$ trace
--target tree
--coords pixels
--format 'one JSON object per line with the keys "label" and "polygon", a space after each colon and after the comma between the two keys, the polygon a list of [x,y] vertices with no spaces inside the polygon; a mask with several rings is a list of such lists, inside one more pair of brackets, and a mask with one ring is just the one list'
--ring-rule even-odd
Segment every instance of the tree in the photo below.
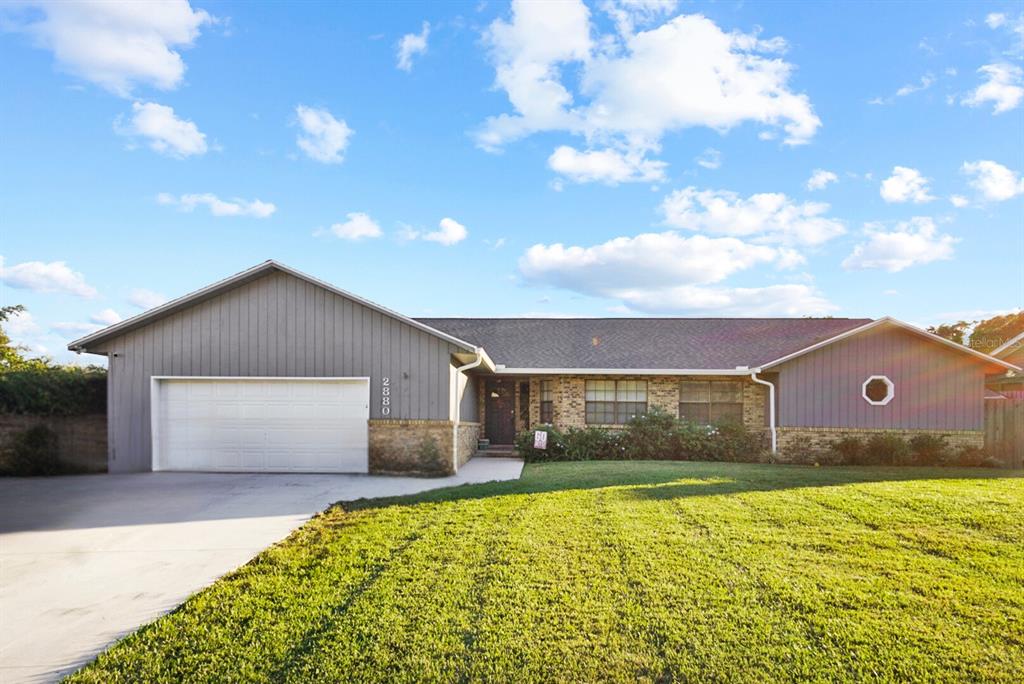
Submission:
{"label": "tree", "polygon": [[[50,362],[46,359],[28,359],[23,355],[29,350],[25,347],[13,344],[2,325],[0,325],[0,372],[8,371],[46,368]],[[0,307],[0,323],[6,322],[13,316],[25,312],[26,308],[22,305],[17,305]]]}
{"label": "tree", "polygon": [[942,324],[938,326],[930,326],[926,331],[960,344],[964,344],[966,336],[973,322],[970,322],[961,320],[955,323],[949,324]]}
{"label": "tree", "polygon": [[927,331],[942,337],[985,353],[990,352],[1024,331],[1024,310],[1013,313],[997,316],[978,321],[961,321],[929,327]]}
{"label": "tree", "polygon": [[990,352],[1024,331],[1024,310],[1016,313],[993,317],[979,322],[974,328],[970,337],[970,347],[986,353]]}

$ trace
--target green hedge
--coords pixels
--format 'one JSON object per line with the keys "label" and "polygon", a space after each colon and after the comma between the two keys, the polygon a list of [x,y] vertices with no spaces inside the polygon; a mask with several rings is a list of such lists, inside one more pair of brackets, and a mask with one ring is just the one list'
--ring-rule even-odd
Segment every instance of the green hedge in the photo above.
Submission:
{"label": "green hedge", "polygon": [[46,366],[32,369],[6,371],[0,374],[0,413],[43,415],[79,415],[106,412],[106,370],[97,367],[81,368],[70,366]]}
{"label": "green hedge", "polygon": [[[659,409],[654,409],[633,419],[620,430],[594,427],[571,428],[563,432],[550,425],[544,425],[519,433],[514,444],[527,463],[558,461],[610,460],[688,460],[711,461],[757,461],[763,450],[762,440],[737,423],[714,426],[697,425],[678,419]],[[533,448],[535,430],[545,431],[548,435],[547,448],[543,450]]]}

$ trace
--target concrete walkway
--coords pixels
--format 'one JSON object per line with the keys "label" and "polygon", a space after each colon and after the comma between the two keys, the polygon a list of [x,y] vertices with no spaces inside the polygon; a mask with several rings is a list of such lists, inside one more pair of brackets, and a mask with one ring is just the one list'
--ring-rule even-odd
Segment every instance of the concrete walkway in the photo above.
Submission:
{"label": "concrete walkway", "polygon": [[459,484],[519,478],[523,462],[514,459],[480,458],[469,461],[454,477],[433,479],[358,475],[285,475],[162,473],[74,476],[28,479],[0,479],[0,683],[52,681],[84,664],[110,643],[179,605],[191,594],[248,561],[262,549],[279,540],[334,502],[360,498],[409,494]]}

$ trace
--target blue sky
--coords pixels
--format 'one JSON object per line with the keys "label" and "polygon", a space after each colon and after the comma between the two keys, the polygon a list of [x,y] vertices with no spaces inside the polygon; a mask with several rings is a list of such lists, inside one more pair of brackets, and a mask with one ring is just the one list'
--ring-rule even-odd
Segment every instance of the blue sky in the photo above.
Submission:
{"label": "blue sky", "polygon": [[20,3],[0,10],[0,256],[0,301],[25,304],[31,313],[9,325],[16,340],[65,360],[68,340],[272,257],[411,316],[889,315],[920,324],[1013,311],[1024,303],[1024,17],[1016,3],[877,4],[608,2],[319,4],[189,2],[118,4]]}

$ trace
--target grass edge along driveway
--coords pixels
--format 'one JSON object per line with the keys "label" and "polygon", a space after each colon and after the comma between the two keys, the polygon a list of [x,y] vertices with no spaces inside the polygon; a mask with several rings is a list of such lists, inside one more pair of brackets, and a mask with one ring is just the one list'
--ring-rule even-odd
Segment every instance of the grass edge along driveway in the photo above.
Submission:
{"label": "grass edge along driveway", "polygon": [[336,506],[166,616],[116,644],[69,680],[76,682],[159,681],[734,681],[811,680],[1024,681],[1024,479],[1022,471],[900,468],[829,468],[685,462],[586,462],[528,465],[519,481],[465,486],[394,499],[363,500]]}

